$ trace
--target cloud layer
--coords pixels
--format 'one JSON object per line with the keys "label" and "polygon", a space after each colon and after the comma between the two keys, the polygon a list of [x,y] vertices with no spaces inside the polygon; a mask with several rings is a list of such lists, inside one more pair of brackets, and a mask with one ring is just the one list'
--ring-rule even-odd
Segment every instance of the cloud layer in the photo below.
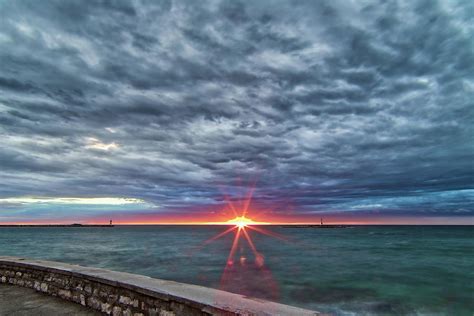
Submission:
{"label": "cloud layer", "polygon": [[[470,1],[141,1],[22,1],[3,1],[0,5],[0,156],[1,198],[32,196],[59,197],[123,197],[139,199],[160,207],[155,212],[171,212],[189,207],[223,204],[222,190],[232,197],[240,196],[239,178],[245,183],[257,180],[256,200],[263,205],[272,205],[273,212],[286,212],[286,204],[300,214],[317,214],[321,212],[377,212],[394,215],[474,215],[474,103],[474,3]],[[0,206],[0,219],[42,216],[40,211]]]}

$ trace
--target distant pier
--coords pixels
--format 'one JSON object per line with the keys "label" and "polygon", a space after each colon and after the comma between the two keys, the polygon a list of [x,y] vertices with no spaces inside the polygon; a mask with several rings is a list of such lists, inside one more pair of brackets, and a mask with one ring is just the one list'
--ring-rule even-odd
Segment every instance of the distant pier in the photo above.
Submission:
{"label": "distant pier", "polygon": [[307,225],[305,224],[301,225],[295,224],[297,225],[293,225],[289,224],[291,225],[279,225],[279,227],[288,228],[317,228],[321,229],[330,228],[345,228],[354,227],[351,225],[331,225],[323,224],[325,225],[313,224]]}
{"label": "distant pier", "polygon": [[347,228],[352,227],[354,226],[348,225],[343,225],[339,224],[339,225],[324,224],[323,219],[322,217],[320,220],[320,224],[294,224],[280,225],[280,227],[287,228]]}

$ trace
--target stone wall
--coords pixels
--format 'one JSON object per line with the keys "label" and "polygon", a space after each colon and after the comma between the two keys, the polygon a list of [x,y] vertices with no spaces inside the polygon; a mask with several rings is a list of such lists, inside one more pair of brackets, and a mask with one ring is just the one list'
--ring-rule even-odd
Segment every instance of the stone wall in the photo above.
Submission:
{"label": "stone wall", "polygon": [[53,262],[7,257],[0,257],[0,283],[32,288],[39,292],[58,297],[102,312],[107,315],[141,316],[150,315],[169,316],[198,315],[317,315],[318,313],[289,306],[257,299],[246,298],[239,295],[203,287],[156,279],[138,275]]}
{"label": "stone wall", "polygon": [[164,299],[143,295],[133,291],[118,287],[115,287],[98,282],[85,279],[81,277],[48,271],[44,271],[20,267],[16,267],[0,265],[1,282],[25,287],[34,288],[36,291],[41,292],[80,304],[102,312],[106,314],[116,316],[120,315],[129,316],[158,315],[162,316],[183,315],[210,315],[192,306],[188,306]]}

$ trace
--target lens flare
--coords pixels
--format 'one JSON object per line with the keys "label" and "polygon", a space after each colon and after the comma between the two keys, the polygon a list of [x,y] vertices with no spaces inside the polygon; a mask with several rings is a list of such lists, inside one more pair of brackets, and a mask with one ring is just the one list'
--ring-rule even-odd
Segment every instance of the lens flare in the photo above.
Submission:
{"label": "lens flare", "polygon": [[[253,296],[257,295],[266,299],[277,300],[279,295],[278,285],[273,278],[270,270],[266,267],[264,255],[258,251],[256,246],[251,236],[256,233],[286,241],[288,241],[285,237],[281,235],[263,228],[261,225],[267,225],[272,223],[256,221],[251,218],[251,202],[255,188],[251,188],[243,200],[237,201],[235,205],[227,195],[223,196],[228,208],[235,217],[226,221],[212,224],[227,225],[232,226],[218,234],[206,240],[200,248],[225,236],[232,233],[234,234],[230,249],[221,279],[221,284],[220,289],[241,294]],[[245,249],[249,249],[248,253]]]}

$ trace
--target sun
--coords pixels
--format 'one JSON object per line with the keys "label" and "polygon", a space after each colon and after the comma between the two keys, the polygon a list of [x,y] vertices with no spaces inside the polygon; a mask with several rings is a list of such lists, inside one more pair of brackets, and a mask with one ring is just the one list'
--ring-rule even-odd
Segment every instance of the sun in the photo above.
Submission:
{"label": "sun", "polygon": [[239,216],[227,221],[226,224],[235,225],[240,228],[244,228],[249,225],[257,225],[261,223],[257,222],[256,222],[244,216]]}

